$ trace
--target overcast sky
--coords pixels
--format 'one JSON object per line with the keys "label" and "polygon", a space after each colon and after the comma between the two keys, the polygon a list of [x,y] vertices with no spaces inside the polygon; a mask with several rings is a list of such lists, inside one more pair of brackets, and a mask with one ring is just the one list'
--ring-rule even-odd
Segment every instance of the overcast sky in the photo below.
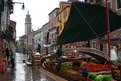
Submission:
{"label": "overcast sky", "polygon": [[25,9],[23,10],[21,9],[22,5],[23,4],[15,4],[14,7],[14,12],[15,13],[11,14],[11,20],[13,20],[17,22],[17,24],[16,28],[17,32],[16,35],[17,33],[17,38],[25,34],[25,19],[28,9],[32,19],[32,28],[33,30],[37,30],[37,29],[42,27],[43,25],[49,21],[48,18],[49,18],[48,15],[51,11],[57,7],[59,7],[59,2],[62,1],[68,1],[66,0],[13,0],[13,2],[24,2],[25,5]]}

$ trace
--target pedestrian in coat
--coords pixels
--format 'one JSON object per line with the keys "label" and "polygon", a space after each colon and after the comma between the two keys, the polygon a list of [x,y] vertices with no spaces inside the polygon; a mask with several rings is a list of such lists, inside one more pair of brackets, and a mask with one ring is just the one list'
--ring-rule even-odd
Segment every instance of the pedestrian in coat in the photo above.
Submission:
{"label": "pedestrian in coat", "polygon": [[5,54],[7,58],[7,60],[9,60],[10,52],[9,54],[9,49],[7,47],[5,50]]}
{"label": "pedestrian in coat", "polygon": [[15,64],[15,61],[14,63],[15,59],[15,55],[13,51],[13,50],[10,49],[10,56],[11,68],[14,68]]}
{"label": "pedestrian in coat", "polygon": [[10,53],[8,48],[6,48],[5,51],[5,55],[7,59],[7,66],[11,65],[10,64]]}

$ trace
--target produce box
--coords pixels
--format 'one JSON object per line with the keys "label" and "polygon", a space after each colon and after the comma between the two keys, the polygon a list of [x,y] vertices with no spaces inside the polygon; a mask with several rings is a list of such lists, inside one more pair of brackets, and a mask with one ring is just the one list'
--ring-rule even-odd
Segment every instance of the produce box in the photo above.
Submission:
{"label": "produce box", "polygon": [[40,60],[40,55],[33,55],[33,59],[38,60]]}
{"label": "produce box", "polygon": [[73,66],[71,65],[69,66],[61,65],[61,69],[62,71],[66,71],[73,68]]}

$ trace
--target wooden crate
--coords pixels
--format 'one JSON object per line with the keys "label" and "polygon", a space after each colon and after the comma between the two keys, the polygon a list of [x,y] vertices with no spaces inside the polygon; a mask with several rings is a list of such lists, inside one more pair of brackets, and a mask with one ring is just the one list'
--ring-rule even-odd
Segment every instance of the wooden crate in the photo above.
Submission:
{"label": "wooden crate", "polygon": [[39,65],[41,64],[41,60],[40,55],[33,54],[32,56],[33,64],[34,65],[40,66]]}

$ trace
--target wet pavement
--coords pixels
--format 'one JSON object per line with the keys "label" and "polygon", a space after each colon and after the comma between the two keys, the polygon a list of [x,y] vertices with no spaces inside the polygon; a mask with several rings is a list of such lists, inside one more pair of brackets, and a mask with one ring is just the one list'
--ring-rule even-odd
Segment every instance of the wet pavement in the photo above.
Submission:
{"label": "wet pavement", "polygon": [[26,59],[26,55],[20,54],[21,53],[16,53],[16,57],[15,61],[16,63],[15,68],[7,68],[7,72],[3,74],[4,73],[0,73],[0,81],[55,81],[55,80],[49,77],[44,74],[46,72],[43,72],[44,70],[36,68],[37,67],[33,68],[30,66],[28,66],[22,61]]}

